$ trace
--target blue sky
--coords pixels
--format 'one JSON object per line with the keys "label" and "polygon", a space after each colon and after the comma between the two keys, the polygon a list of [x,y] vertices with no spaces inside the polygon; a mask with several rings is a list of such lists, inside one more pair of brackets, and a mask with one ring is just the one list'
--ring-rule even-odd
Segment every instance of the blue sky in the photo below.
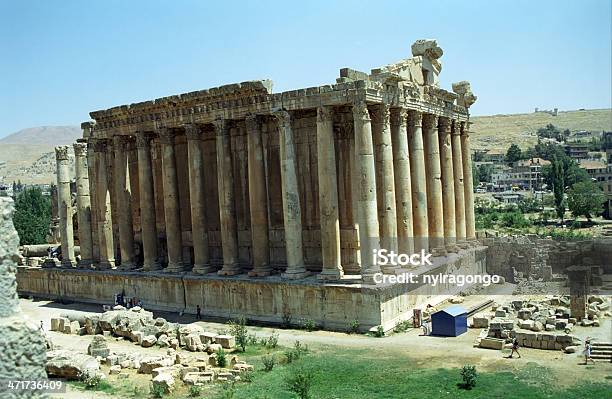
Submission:
{"label": "blue sky", "polygon": [[444,50],[441,86],[448,89],[453,81],[469,80],[479,100],[471,109],[473,115],[531,112],[534,107],[569,109],[611,107],[611,23],[611,0],[501,1],[298,1],[166,1],[152,0],[60,1],[0,0],[0,137],[23,128],[35,126],[76,124],[88,119],[88,111],[241,81],[268,78],[273,80],[275,92],[335,82],[339,68],[348,67],[364,71],[409,57],[411,43],[418,38],[435,38]]}

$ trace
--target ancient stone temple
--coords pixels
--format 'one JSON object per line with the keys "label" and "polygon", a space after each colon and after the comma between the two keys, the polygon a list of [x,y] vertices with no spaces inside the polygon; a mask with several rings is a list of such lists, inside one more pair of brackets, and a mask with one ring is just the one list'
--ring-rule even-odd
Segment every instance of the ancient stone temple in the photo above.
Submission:
{"label": "ancient stone temple", "polygon": [[[467,82],[457,82],[450,92],[439,87],[442,50],[434,40],[419,40],[412,45],[412,57],[365,73],[345,68],[334,84],[273,94],[271,81],[244,82],[91,112],[92,122],[83,122],[83,138],[75,144],[78,224],[81,257],[75,266],[71,222],[60,222],[64,260],[61,269],[28,271],[30,292],[54,289],[37,285],[35,273],[47,273],[40,279],[62,279],[61,295],[93,301],[112,298],[112,293],[124,289],[154,308],[193,311],[198,303],[206,314],[226,316],[241,314],[264,321],[280,321],[284,314],[310,318],[331,329],[357,318],[367,327],[391,323],[418,302],[416,294],[427,295],[426,288],[383,289],[372,278],[382,269],[373,262],[373,250],[383,248],[404,253],[430,252],[436,257],[432,271],[440,269],[484,268],[475,234],[468,109],[476,100]],[[57,148],[60,217],[70,214],[69,181],[63,166],[65,149]],[[382,273],[397,274],[399,266],[383,266]]]}

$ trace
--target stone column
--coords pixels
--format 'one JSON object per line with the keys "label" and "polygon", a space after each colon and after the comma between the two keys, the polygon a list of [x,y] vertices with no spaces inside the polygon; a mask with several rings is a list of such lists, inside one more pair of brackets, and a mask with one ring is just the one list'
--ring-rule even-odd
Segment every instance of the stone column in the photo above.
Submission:
{"label": "stone column", "polygon": [[461,125],[461,140],[462,162],[464,178],[464,191],[465,209],[466,231],[466,237],[468,241],[476,241],[474,205],[473,182],[470,144],[469,135],[469,122],[463,122]]}
{"label": "stone column", "polygon": [[412,254],[414,251],[412,206],[411,179],[411,175],[409,155],[407,123],[408,110],[401,108],[396,108],[391,110],[391,131],[396,202],[397,222],[398,249],[399,253]]}
{"label": "stone column", "polygon": [[[377,193],[377,204],[379,212],[380,247],[397,253],[397,216],[396,207],[392,144],[390,124],[390,110],[388,104],[379,104],[374,107],[375,112],[372,115],[372,121],[373,137],[375,148],[375,161]],[[389,265],[382,268],[385,273],[392,273],[400,267]]]}
{"label": "stone column", "polygon": [[216,119],[214,123],[216,131],[217,165],[218,191],[221,237],[223,257],[223,264],[222,269],[218,271],[218,275],[235,275],[241,273],[240,267],[238,263],[238,245],[236,216],[234,204],[235,197],[234,186],[234,180],[232,163],[231,140],[228,123],[225,119]]}
{"label": "stone column", "polygon": [[423,250],[428,250],[429,246],[428,241],[428,225],[427,202],[425,167],[425,160],[422,129],[422,113],[418,111],[409,111],[409,142],[411,179],[413,227],[415,244],[415,252]]}
{"label": "stone column", "polygon": [[282,277],[290,279],[300,279],[310,274],[305,269],[303,253],[301,208],[297,177],[296,163],[293,134],[291,124],[290,114],[285,110],[275,111],[274,115],[278,121],[279,125],[279,148],[281,168],[281,186],[283,202],[284,228],[287,264],[287,267]]}
{"label": "stone column", "polygon": [[84,122],[80,125],[83,131],[83,137],[87,143],[87,152],[86,156],[87,160],[87,170],[89,186],[90,206],[90,220],[92,243],[92,263],[95,264],[99,262],[100,257],[99,253],[98,224],[98,203],[96,193],[96,180],[97,172],[95,168],[94,152],[93,145],[93,130],[94,124],[91,122]]}
{"label": "stone column", "polygon": [[355,142],[355,161],[357,170],[355,174],[357,187],[357,218],[359,225],[359,234],[361,265],[361,272],[363,283],[374,284],[374,275],[381,272],[379,265],[373,261],[373,251],[380,249],[379,227],[377,207],[374,151],[371,122],[366,102],[362,100],[356,102],[353,107]]}
{"label": "stone column", "polygon": [[92,224],[91,215],[92,213],[91,206],[88,171],[87,152],[87,144],[83,142],[78,142],[73,145],[75,154],[76,187],[77,191],[77,209],[79,228],[79,239],[81,259],[78,266],[82,268],[90,267],[93,261],[92,244]]}
{"label": "stone column", "polygon": [[108,185],[108,179],[107,174],[109,166],[107,162],[107,154],[108,140],[95,140],[94,147],[95,168],[97,172],[97,185],[96,194],[98,202],[98,231],[100,258],[97,269],[104,270],[115,268],[113,229],[111,203],[111,194]]}
{"label": "stone column", "polygon": [[114,174],[115,191],[117,199],[117,211],[116,213],[119,230],[119,242],[121,258],[121,262],[119,266],[120,270],[131,270],[135,268],[134,259],[134,237],[131,198],[131,189],[129,181],[127,151],[130,139],[128,136],[116,135],[113,138],[114,150],[115,154],[114,161]]}
{"label": "stone column", "polygon": [[151,158],[151,136],[144,132],[137,132],[138,171],[138,177],[141,214],[141,236],[143,248],[143,271],[150,271],[160,270],[162,267],[159,262],[158,241],[156,222],[156,213],[154,189],[153,176],[153,166]]}
{"label": "stone column", "polygon": [[459,249],[456,243],[455,199],[454,188],[454,179],[452,158],[451,135],[451,121],[447,118],[440,117],[438,126],[441,167],[442,191],[444,234],[445,249],[450,252],[458,252]]}
{"label": "stone column", "polygon": [[252,253],[253,269],[248,272],[249,276],[258,277],[266,276],[270,275],[272,270],[269,258],[268,205],[265,171],[265,161],[261,133],[260,122],[257,116],[251,115],[246,118],[248,157],[248,182],[250,214],[252,245]]}
{"label": "stone column", "polygon": [[185,271],[185,267],[182,256],[182,231],[180,215],[180,208],[175,149],[174,147],[175,133],[170,128],[162,127],[159,132],[160,140],[162,144],[162,178],[164,197],[164,205],[167,248],[168,264],[165,270],[169,272],[179,273]]}
{"label": "stone column", "polygon": [[452,153],[453,163],[454,183],[455,205],[456,235],[457,244],[462,248],[466,248],[467,244],[465,240],[466,236],[465,211],[464,190],[463,175],[462,156],[460,136],[460,121],[454,121],[451,128]]}
{"label": "stone column", "polygon": [[74,267],[76,263],[74,249],[72,200],[70,185],[71,180],[70,173],[70,167],[68,155],[68,146],[55,146],[57,169],[58,203],[59,211],[62,260],[62,267]]}
{"label": "stone column", "polygon": [[439,146],[437,128],[438,117],[431,114],[426,114],[423,119],[423,135],[426,154],[425,161],[427,188],[427,202],[428,228],[430,244],[430,252],[435,256],[440,256],[445,255],[444,242],[442,193]]}
{"label": "stone column", "polygon": [[206,208],[204,186],[204,177],[202,147],[202,135],[201,128],[194,124],[185,124],[185,130],[188,144],[189,186],[191,213],[191,232],[194,254],[194,265],[192,272],[198,274],[206,274],[215,270],[210,264],[208,242],[208,231],[206,221]]}
{"label": "stone column", "polygon": [[331,107],[318,107],[317,112],[317,162],[319,189],[320,229],[322,256],[322,271],[317,277],[322,280],[339,280],[343,275],[343,270],[341,264],[341,249],[338,204],[338,191],[336,167],[335,146],[333,123],[333,111]]}

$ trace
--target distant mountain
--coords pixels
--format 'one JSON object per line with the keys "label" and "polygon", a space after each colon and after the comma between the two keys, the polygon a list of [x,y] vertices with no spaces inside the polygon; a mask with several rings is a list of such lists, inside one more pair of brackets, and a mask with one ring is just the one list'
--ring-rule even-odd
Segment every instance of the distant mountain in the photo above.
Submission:
{"label": "distant mountain", "polygon": [[82,130],[77,126],[43,126],[39,127],[27,128],[11,134],[1,139],[0,140],[0,144],[44,145],[53,146],[70,144],[82,136]]}

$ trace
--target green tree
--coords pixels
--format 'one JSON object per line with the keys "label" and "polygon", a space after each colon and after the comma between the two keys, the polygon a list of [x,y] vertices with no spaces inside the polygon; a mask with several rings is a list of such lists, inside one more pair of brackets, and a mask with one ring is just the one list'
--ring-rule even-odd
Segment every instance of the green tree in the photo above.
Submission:
{"label": "green tree", "polygon": [[565,210],[564,189],[564,179],[563,166],[562,161],[559,161],[556,156],[555,156],[552,162],[552,183],[555,202],[555,206],[558,218],[559,217],[563,222],[563,218]]}
{"label": "green tree", "polygon": [[15,210],[13,222],[20,238],[20,245],[40,244],[44,244],[46,235],[47,234],[51,218],[51,201],[49,197],[44,196],[39,188],[35,187],[26,189],[19,194],[15,201]]}
{"label": "green tree", "polygon": [[522,153],[520,148],[516,144],[512,144],[508,149],[506,155],[506,161],[510,163],[513,163],[518,161],[522,159]]}
{"label": "green tree", "polygon": [[603,211],[603,204],[605,200],[605,196],[599,185],[591,181],[585,181],[574,184],[568,191],[568,208],[575,217],[584,216],[590,221],[593,216],[599,216]]}

